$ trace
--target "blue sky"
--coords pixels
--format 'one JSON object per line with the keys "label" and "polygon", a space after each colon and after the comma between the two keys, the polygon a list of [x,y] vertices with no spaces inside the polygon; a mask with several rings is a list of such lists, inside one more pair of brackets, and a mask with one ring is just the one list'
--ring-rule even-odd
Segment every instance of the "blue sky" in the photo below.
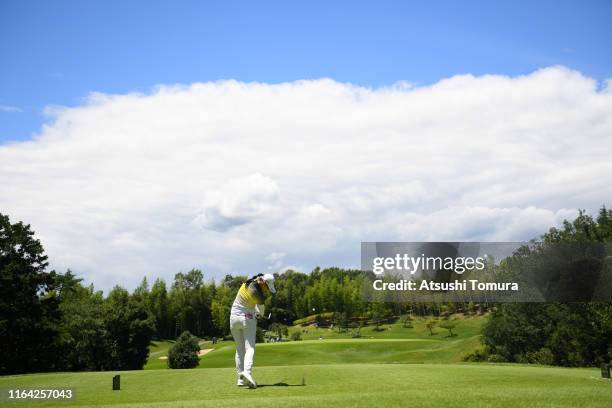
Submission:
{"label": "blue sky", "polygon": [[[612,84],[611,21],[612,1],[301,2],[257,2],[21,1],[0,1],[0,212],[32,225],[56,271],[71,270],[104,290],[118,283],[132,289],[143,277],[172,279],[174,273],[200,267],[208,277],[333,266],[358,267],[361,241],[521,241],[531,239],[575,216],[580,207],[592,214],[612,195],[612,186],[602,174],[612,174]],[[411,86],[388,86],[406,80]]]}
{"label": "blue sky", "polygon": [[612,77],[612,24],[612,1],[513,1],[331,2],[327,1],[289,2],[93,1],[2,1],[0,6],[0,142],[29,139],[46,119],[43,113],[45,106],[79,106],[90,92],[117,93],[148,92],[157,84],[189,83],[225,79],[274,83],[304,79],[328,77],[337,81],[375,87],[404,80],[423,85],[461,73],[522,75],[550,65],[563,65],[598,80]]}

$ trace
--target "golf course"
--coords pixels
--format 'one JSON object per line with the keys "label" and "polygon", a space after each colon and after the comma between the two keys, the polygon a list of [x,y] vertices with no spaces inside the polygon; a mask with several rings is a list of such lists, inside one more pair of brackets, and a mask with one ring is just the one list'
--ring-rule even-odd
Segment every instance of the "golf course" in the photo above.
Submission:
{"label": "golf course", "polygon": [[[254,390],[235,386],[234,347],[232,341],[202,342],[200,348],[212,350],[200,357],[198,369],[172,370],[167,368],[165,357],[172,342],[166,341],[153,342],[149,360],[144,370],[136,371],[64,373],[17,375],[0,377],[0,388],[73,388],[76,397],[69,401],[3,402],[3,406],[21,406],[60,407],[64,406],[147,407],[248,407],[323,407],[394,407],[401,406],[424,407],[578,407],[612,407],[612,382],[600,378],[599,370],[592,368],[565,368],[531,365],[478,363],[463,363],[463,356],[479,347],[478,332],[486,317],[456,318],[455,336],[449,336],[448,331],[437,327],[431,336],[422,319],[414,319],[413,327],[407,328],[400,323],[383,325],[380,332],[369,326],[361,329],[359,338],[353,338],[350,332],[340,333],[334,329],[291,327],[290,332],[300,330],[304,340],[257,344],[254,375],[260,386]],[[121,374],[121,391],[112,391],[112,376]]]}

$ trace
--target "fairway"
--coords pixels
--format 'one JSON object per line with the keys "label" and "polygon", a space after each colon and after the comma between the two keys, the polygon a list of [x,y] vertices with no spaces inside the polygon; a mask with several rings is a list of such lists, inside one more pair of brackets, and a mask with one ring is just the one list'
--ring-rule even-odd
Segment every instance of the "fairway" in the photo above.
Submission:
{"label": "fairway", "polygon": [[[255,390],[236,387],[234,370],[230,368],[218,368],[202,370],[154,370],[121,372],[122,391],[111,391],[111,380],[115,372],[64,373],[0,377],[0,387],[74,387],[76,395],[75,401],[57,402],[42,402],[30,405],[41,407],[86,407],[90,406],[125,407],[234,407],[238,406],[259,407],[311,407],[332,406],[336,408],[349,407],[395,407],[400,406],[423,407],[612,407],[612,383],[599,379],[598,370],[511,365],[459,364],[329,364],[323,365],[258,367],[254,373],[262,387]],[[5,406],[26,406],[22,403],[12,403]]]}
{"label": "fairway", "polygon": [[[435,329],[435,335],[431,336],[425,326],[425,319],[415,319],[413,328],[405,328],[400,323],[384,325],[384,331],[376,331],[371,327],[365,327],[361,329],[362,338],[351,338],[349,334],[327,329],[310,329],[302,337],[306,340],[277,343],[263,343],[257,344],[255,359],[255,367],[288,365],[335,364],[358,363],[450,363],[461,362],[464,356],[479,347],[479,331],[485,321],[484,316],[457,320],[456,336],[448,337],[446,331]],[[214,368],[233,367],[235,347],[232,341],[224,341],[213,345],[209,343],[202,344],[201,348],[213,348],[213,351],[200,358],[200,368]],[[171,342],[154,342],[146,369],[167,369],[167,362],[158,358],[166,355]],[[301,329],[297,326],[291,328],[290,332]]]}
{"label": "fairway", "polygon": [[[427,339],[329,339],[273,344],[258,344],[255,359],[257,367],[283,365],[329,364],[364,363],[416,363],[459,362],[463,351],[469,349],[467,345],[473,342],[473,347],[477,346],[477,339],[470,340],[454,340],[442,341]],[[200,368],[232,367],[235,347],[231,343],[208,354],[200,359]]]}

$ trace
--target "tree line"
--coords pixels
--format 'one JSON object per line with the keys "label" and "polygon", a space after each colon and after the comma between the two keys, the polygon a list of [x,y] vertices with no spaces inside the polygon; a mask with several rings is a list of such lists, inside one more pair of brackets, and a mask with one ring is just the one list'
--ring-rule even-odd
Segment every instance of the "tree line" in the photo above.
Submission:
{"label": "tree line", "polygon": [[[206,280],[203,271],[196,269],[177,273],[170,283],[158,278],[150,285],[146,277],[132,292],[116,285],[106,296],[92,285],[87,286],[69,270],[64,273],[47,271],[48,263],[41,243],[36,239],[30,226],[20,222],[12,224],[8,216],[0,214],[0,374],[51,371],[60,371],[140,369],[147,362],[151,339],[175,339],[186,330],[201,338],[228,336],[230,307],[240,286],[248,276],[226,276],[220,281]],[[277,294],[266,300],[267,311],[272,313],[271,319],[262,322],[263,328],[278,327],[316,314],[321,325],[332,320],[336,325],[346,327],[366,321],[375,324],[407,314],[427,316],[456,313],[491,313],[482,333],[483,349],[469,357],[474,360],[525,362],[564,365],[591,365],[610,360],[612,353],[612,303],[475,304],[471,302],[430,303],[366,302],[361,297],[361,287],[374,277],[359,270],[335,268],[316,268],[308,274],[290,270],[276,276]],[[582,212],[577,219],[543,235],[543,242],[612,241],[612,212],[602,207],[596,219]]]}
{"label": "tree line", "polygon": [[[240,286],[249,277],[227,275],[221,281],[205,280],[204,273],[197,269],[177,273],[171,283],[158,278],[150,286],[146,277],[132,292],[116,285],[106,296],[92,284],[87,286],[70,269],[64,273],[47,270],[48,262],[42,244],[36,239],[30,226],[22,222],[12,223],[7,215],[0,214],[0,368],[0,374],[54,371],[109,370],[141,369],[147,361],[151,339],[176,339],[184,330],[202,338],[229,336],[229,316],[231,305]],[[271,325],[290,325],[294,320],[315,314],[333,312],[343,321],[348,321],[349,316],[368,315],[382,316],[405,311],[402,305],[369,304],[361,301],[359,289],[364,278],[360,271],[336,268],[316,269],[307,274],[289,270],[276,276],[277,294],[265,302],[273,317],[263,322],[264,329]]]}
{"label": "tree line", "polygon": [[[482,336],[483,349],[468,357],[473,360],[487,360],[493,362],[510,362],[548,364],[566,366],[592,366],[610,362],[612,355],[612,301],[604,302],[581,302],[511,303],[496,305],[492,309],[490,318],[483,329]],[[542,236],[541,244],[533,251],[516,255],[523,262],[537,262],[543,259],[550,262],[550,256],[541,257],[541,249],[567,243],[583,248],[591,252],[600,247],[592,243],[612,243],[612,211],[602,207],[595,218],[582,211],[574,221],[564,221],[562,228],[552,228]],[[592,291],[598,289],[594,285],[611,284],[609,276],[603,281],[596,283],[584,276],[590,265],[578,264],[579,270],[570,270],[572,280],[568,283],[582,291]],[[612,260],[606,251],[590,254],[590,262],[610,270]],[[546,264],[539,269],[545,274]],[[569,279],[561,273],[560,280]]]}

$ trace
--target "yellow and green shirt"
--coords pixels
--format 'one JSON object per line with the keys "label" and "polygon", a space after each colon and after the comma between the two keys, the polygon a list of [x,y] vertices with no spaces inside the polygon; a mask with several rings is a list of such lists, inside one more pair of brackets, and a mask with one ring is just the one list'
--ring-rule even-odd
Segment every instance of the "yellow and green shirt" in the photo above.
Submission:
{"label": "yellow and green shirt", "polygon": [[231,315],[252,315],[252,317],[256,314],[263,314],[263,305],[265,301],[265,294],[255,279],[253,279],[242,284],[237,294],[231,309]]}

